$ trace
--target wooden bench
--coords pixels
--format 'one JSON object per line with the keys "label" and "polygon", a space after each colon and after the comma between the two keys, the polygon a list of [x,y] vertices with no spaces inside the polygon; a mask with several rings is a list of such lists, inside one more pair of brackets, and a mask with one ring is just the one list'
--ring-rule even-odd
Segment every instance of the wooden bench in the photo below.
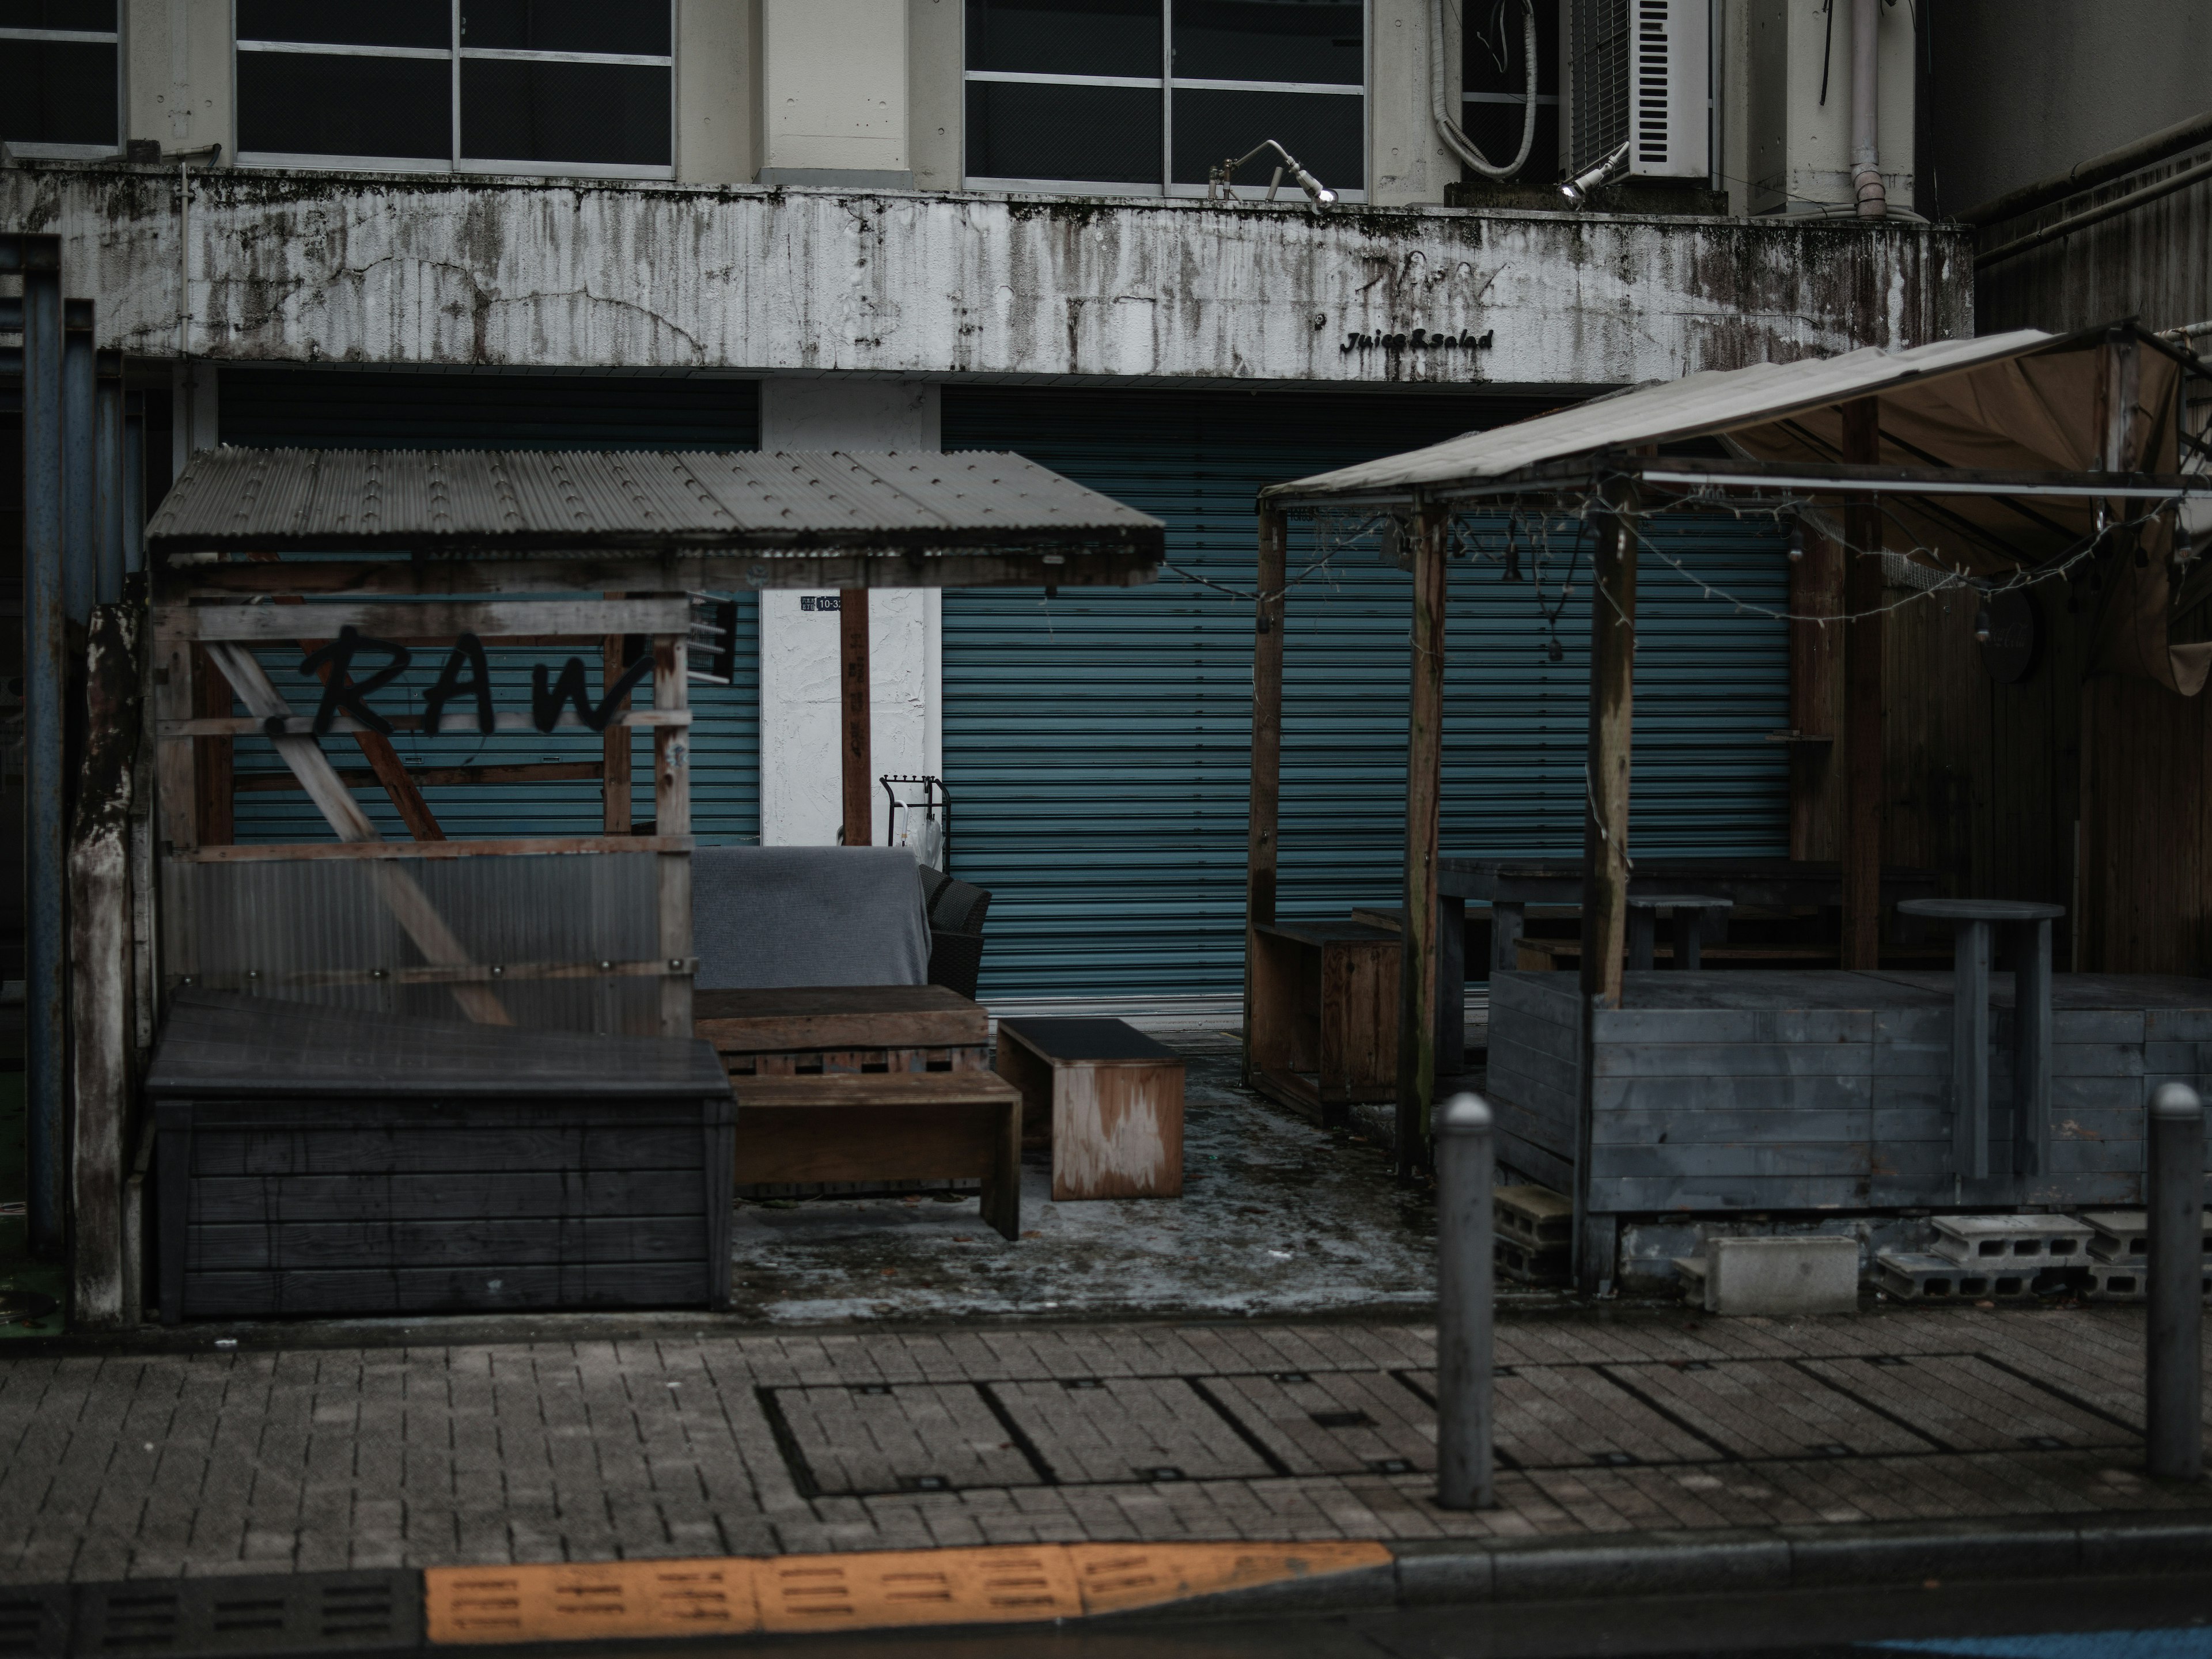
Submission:
{"label": "wooden bench", "polygon": [[1103,1018],[1040,1018],[1000,1022],[997,1072],[1022,1091],[1025,1142],[1049,1141],[1053,1162],[1053,1197],[1057,1201],[1116,1198],[1179,1196],[1182,1191],[1184,1061],[1179,1054],[1119,1020]]}
{"label": "wooden bench", "polygon": [[1395,1098],[1401,945],[1397,933],[1355,922],[1315,919],[1255,927],[1249,1047],[1254,1086],[1303,1115],[1329,1127],[1340,1121],[1353,1102],[1386,1102]]}
{"label": "wooden bench", "polygon": [[732,1078],[854,1073],[981,1072],[988,1070],[989,1018],[981,1006],[945,987],[927,985],[696,991],[694,994],[694,1031],[712,1043]]}
{"label": "wooden bench", "polygon": [[734,1179],[746,1185],[981,1179],[982,1218],[1009,1240],[1020,1236],[1021,1091],[989,1071],[761,1076],[732,1079],[737,1092]]}

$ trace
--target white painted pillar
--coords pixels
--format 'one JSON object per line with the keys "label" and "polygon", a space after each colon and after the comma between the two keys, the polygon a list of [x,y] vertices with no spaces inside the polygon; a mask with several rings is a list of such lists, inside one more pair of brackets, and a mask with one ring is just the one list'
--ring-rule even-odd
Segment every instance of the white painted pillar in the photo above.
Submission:
{"label": "white painted pillar", "polygon": [[[839,627],[836,610],[815,608],[835,594],[770,590],[762,592],[760,637],[761,838],[763,845],[834,845],[842,820],[839,732]],[[941,774],[941,597],[938,590],[878,589],[869,598],[873,771],[877,774]],[[824,377],[769,379],[761,386],[761,448],[770,451],[888,451],[941,447],[940,390],[934,383]],[[885,799],[878,788],[873,792],[873,842],[883,845],[888,827]]]}

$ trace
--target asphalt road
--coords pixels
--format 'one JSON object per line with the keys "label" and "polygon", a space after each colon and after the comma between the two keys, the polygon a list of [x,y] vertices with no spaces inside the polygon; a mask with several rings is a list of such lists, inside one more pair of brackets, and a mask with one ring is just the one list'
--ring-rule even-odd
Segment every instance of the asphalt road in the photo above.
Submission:
{"label": "asphalt road", "polygon": [[[771,1650],[819,1659],[1654,1659],[1714,1654],[1744,1659],[1915,1659],[1919,1656],[1960,1656],[1961,1659],[2212,1659],[2212,1562],[2203,1574],[1792,1592],[1749,1596],[1595,1599],[1570,1602],[1445,1607],[1247,1621],[1168,1621],[933,1632],[908,1630],[855,1638],[757,1638],[726,1648],[686,1645],[690,1653],[757,1654]],[[638,1656],[668,1649],[637,1647]]]}

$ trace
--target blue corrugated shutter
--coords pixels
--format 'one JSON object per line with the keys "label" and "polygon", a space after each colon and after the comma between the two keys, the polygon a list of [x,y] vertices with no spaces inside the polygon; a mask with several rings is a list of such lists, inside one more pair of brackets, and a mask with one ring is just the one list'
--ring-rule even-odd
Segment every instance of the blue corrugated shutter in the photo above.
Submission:
{"label": "blue corrugated shutter", "polygon": [[[1173,571],[1146,589],[953,591],[944,604],[945,763],[954,805],[954,871],[994,893],[982,991],[1002,997],[1221,994],[1240,985],[1250,698],[1254,497],[1264,484],[1428,443],[1522,411],[1456,399],[969,391],[945,395],[946,447],[1009,447],[1167,521]],[[1632,843],[1646,852],[1772,857],[1787,852],[1786,750],[1765,735],[1787,725],[1787,641],[1784,624],[1705,596],[1699,583],[1776,610],[1787,594],[1786,560],[1771,524],[1705,518],[1649,522],[1649,532],[1692,575],[1646,558],[1640,580]],[[1401,877],[1410,580],[1370,554],[1340,554],[1292,592],[1286,629],[1282,906],[1285,914],[1342,914],[1352,903],[1397,903]],[[1572,529],[1552,534],[1540,602],[1536,553],[1522,532],[1522,581],[1505,581],[1495,556],[1455,566],[1449,613],[1443,848],[1464,855],[1579,854],[1587,711],[1588,557],[1561,611]],[[1293,532],[1292,572],[1316,557],[1312,533]],[[1503,520],[1483,526],[1492,545],[1502,545]],[[1549,659],[1553,611],[1563,659]]]}
{"label": "blue corrugated shutter", "polygon": [[[740,450],[758,447],[757,383],[652,377],[480,375],[224,367],[220,374],[220,419],[223,441],[246,445],[338,447]],[[704,845],[758,841],[757,597],[740,594],[738,684],[726,688],[692,683],[691,795],[695,832]],[[425,797],[442,827],[454,837],[598,834],[602,822],[599,786],[594,780],[425,789]],[[597,761],[601,740],[589,733],[477,735],[472,732],[431,739],[400,732],[393,742],[410,767]],[[325,840],[327,827],[302,793],[240,793],[236,833],[241,842]],[[528,709],[531,665],[542,660],[556,670],[572,647],[500,648],[490,653],[499,708]],[[445,653],[418,653],[403,679],[380,696],[378,707],[420,708],[419,695],[436,681]],[[295,708],[312,709],[319,688],[296,674],[297,653],[264,653],[264,664]],[[638,732],[633,744],[633,815],[641,823],[653,814],[650,739]],[[240,775],[283,772],[269,744],[243,738],[237,744]],[[405,834],[380,788],[360,785],[355,793],[388,836]],[[341,769],[366,765],[351,742],[334,738],[325,747]],[[594,694],[599,680],[598,653],[580,641]],[[450,725],[465,725],[473,708],[450,706]],[[635,701],[650,702],[650,680],[640,687]]]}

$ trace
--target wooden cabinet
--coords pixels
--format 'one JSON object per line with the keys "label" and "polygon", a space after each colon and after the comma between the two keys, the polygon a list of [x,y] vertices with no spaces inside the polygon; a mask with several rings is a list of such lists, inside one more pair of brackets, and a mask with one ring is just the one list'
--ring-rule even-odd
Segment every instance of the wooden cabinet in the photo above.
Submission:
{"label": "wooden cabinet", "polygon": [[1398,933],[1360,923],[1316,920],[1264,925],[1255,928],[1249,1042],[1254,1083],[1262,1091],[1317,1122],[1334,1124],[1351,1103],[1395,1099],[1401,951]]}

